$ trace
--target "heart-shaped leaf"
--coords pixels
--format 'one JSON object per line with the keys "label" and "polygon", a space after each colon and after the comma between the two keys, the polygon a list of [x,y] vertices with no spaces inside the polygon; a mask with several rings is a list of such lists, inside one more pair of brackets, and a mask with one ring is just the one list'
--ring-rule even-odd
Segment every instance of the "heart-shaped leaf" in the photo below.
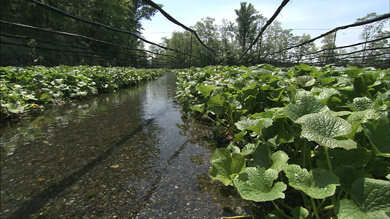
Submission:
{"label": "heart-shaped leaf", "polygon": [[236,153],[231,155],[230,151],[226,148],[217,148],[213,153],[210,158],[210,163],[211,161],[212,166],[209,172],[210,177],[214,179],[220,180],[223,184],[227,186],[227,185],[231,184],[233,178],[237,175],[245,171],[246,165],[244,156],[240,154]]}
{"label": "heart-shaped leaf", "polygon": [[277,199],[286,197],[283,192],[288,187],[282,182],[278,182],[274,184],[274,180],[278,178],[278,172],[272,169],[265,170],[264,168],[248,167],[245,172],[241,174],[233,180],[235,186],[240,194],[242,198],[259,202],[271,201]]}
{"label": "heart-shaped leaf", "polygon": [[300,76],[296,78],[296,82],[304,87],[308,87],[312,86],[316,83],[316,79],[312,76]]}
{"label": "heart-shaped leaf", "polygon": [[361,218],[389,218],[390,210],[390,182],[388,181],[368,178],[360,178],[355,181],[352,186],[351,196],[353,200],[345,199],[341,200],[336,209],[336,211],[338,218],[346,218],[350,219]]}
{"label": "heart-shaped leaf", "polygon": [[324,146],[331,148],[339,147],[347,149],[357,148],[356,143],[350,139],[339,140],[334,138],[347,135],[351,133],[352,129],[352,125],[342,118],[336,117],[330,115],[322,114],[309,114],[302,117],[295,121],[302,124],[302,130],[301,135],[311,141],[316,141],[319,145]]}
{"label": "heart-shaped leaf", "polygon": [[387,156],[389,155],[385,155],[390,153],[390,149],[389,145],[390,139],[389,119],[385,117],[378,118],[380,119],[369,121],[371,122],[363,123],[361,124],[364,130],[365,135],[368,137],[373,146],[381,152],[379,153],[384,153],[381,155]]}
{"label": "heart-shaped leaf", "polygon": [[293,214],[293,219],[303,219],[308,217],[309,215],[309,211],[307,209],[300,206],[295,208],[291,211],[292,216]]}
{"label": "heart-shaped leaf", "polygon": [[294,103],[291,103],[287,105],[284,109],[284,114],[292,120],[294,121],[303,116],[308,114],[324,112],[328,110],[330,109],[326,106],[326,105],[315,98],[316,97],[306,95],[301,97],[301,99]]}
{"label": "heart-shaped leaf", "polygon": [[216,87],[214,86],[207,86],[202,83],[198,85],[197,90],[201,92],[202,95],[206,98],[210,95],[211,91]]}
{"label": "heart-shaped leaf", "polygon": [[208,110],[212,112],[217,115],[219,115],[223,113],[225,109],[224,106],[225,99],[220,95],[213,95],[215,96],[211,96],[207,104],[208,106]]}
{"label": "heart-shaped leaf", "polygon": [[284,170],[289,181],[289,185],[294,188],[302,191],[309,196],[316,199],[322,199],[331,196],[335,194],[336,188],[339,184],[339,178],[329,171],[321,168],[313,169],[308,172],[305,168],[301,169],[299,165],[292,164],[285,167]]}
{"label": "heart-shaped leaf", "polygon": [[240,130],[247,130],[255,132],[257,135],[261,135],[261,132],[263,128],[271,127],[273,120],[269,118],[261,118],[259,119],[248,119],[239,121],[235,123],[236,127]]}
{"label": "heart-shaped leaf", "polygon": [[354,98],[353,101],[352,108],[356,111],[361,111],[369,109],[373,109],[374,108],[374,104],[372,100],[366,97],[356,97],[358,98]]}

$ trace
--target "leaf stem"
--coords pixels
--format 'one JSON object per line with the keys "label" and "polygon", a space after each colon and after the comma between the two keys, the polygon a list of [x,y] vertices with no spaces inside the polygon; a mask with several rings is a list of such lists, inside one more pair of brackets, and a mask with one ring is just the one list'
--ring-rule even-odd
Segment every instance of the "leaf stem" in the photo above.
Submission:
{"label": "leaf stem", "polygon": [[289,216],[282,211],[274,201],[271,201],[275,208],[279,213],[283,215],[284,218],[292,219],[293,218]]}
{"label": "leaf stem", "polygon": [[310,198],[313,208],[316,219],[320,219],[319,215],[318,214],[317,208],[314,200],[311,196]]}
{"label": "leaf stem", "polygon": [[302,146],[302,150],[303,162],[302,160],[303,163],[302,165],[305,169],[306,167],[306,147],[307,141],[304,141],[303,148]]}
{"label": "leaf stem", "polygon": [[328,149],[325,145],[324,147],[325,153],[326,154],[326,158],[328,166],[330,172],[333,173],[332,167],[328,151]]}
{"label": "leaf stem", "polygon": [[282,203],[282,201],[278,199],[279,200],[276,200],[279,204],[284,205],[282,206],[290,210],[290,212],[293,208],[288,205],[284,203]]}

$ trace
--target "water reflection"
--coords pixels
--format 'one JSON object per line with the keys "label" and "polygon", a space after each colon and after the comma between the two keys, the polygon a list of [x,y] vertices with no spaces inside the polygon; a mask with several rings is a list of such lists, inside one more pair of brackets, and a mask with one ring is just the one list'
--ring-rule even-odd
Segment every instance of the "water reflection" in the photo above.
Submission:
{"label": "water reflection", "polygon": [[1,217],[38,217],[44,216],[49,218],[66,217],[87,218],[100,217],[142,218],[159,217],[188,217],[199,218],[229,215],[223,207],[239,204],[241,200],[232,195],[225,196],[221,192],[222,185],[210,180],[207,174],[210,167],[209,158],[210,151],[216,146],[213,140],[211,131],[205,126],[181,115],[180,108],[173,100],[175,93],[175,74],[167,74],[159,79],[140,86],[109,94],[100,95],[93,99],[70,102],[52,109],[33,119],[26,118],[22,124],[10,124],[1,128],[1,146],[9,148],[10,156],[3,156],[1,162],[2,173],[1,178]]}

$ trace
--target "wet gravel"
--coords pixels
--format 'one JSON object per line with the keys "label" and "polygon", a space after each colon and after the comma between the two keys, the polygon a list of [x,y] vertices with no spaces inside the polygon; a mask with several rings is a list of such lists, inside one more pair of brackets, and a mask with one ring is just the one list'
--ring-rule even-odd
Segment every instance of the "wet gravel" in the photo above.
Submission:
{"label": "wet gravel", "polygon": [[159,79],[141,86],[111,94],[104,94],[90,100],[68,103],[23,124],[11,125],[1,129],[1,145],[12,145],[12,155],[1,157],[1,218],[181,218],[217,218],[248,213],[243,202],[234,191],[218,182],[212,180],[207,176],[210,167],[209,156],[216,144],[209,128],[182,115],[179,106],[172,101],[175,94],[175,79],[173,74],[167,74]]}

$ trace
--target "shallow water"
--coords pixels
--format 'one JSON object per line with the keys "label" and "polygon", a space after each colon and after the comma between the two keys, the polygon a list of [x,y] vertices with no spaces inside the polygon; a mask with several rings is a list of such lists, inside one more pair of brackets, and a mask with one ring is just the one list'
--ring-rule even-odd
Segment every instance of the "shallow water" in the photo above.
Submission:
{"label": "shallow water", "polygon": [[208,128],[182,115],[180,111],[180,106],[174,102],[175,88],[175,74],[168,73],[158,79],[139,86],[121,90],[115,93],[102,94],[92,99],[69,102],[45,112],[37,117],[26,118],[18,124],[4,124],[1,128],[0,144],[7,149],[9,155],[1,157],[1,218],[36,218],[40,217],[53,218],[69,217],[76,218],[215,218],[245,213],[243,202],[237,195],[219,182],[211,181],[208,175],[210,153],[216,145]]}

